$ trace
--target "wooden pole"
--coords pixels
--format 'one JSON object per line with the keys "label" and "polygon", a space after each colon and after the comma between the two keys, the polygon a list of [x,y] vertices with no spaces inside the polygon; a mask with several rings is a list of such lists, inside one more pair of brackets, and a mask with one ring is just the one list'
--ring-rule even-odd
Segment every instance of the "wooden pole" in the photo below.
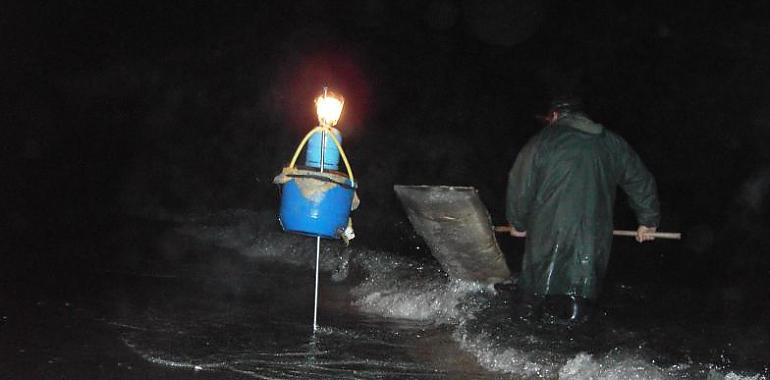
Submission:
{"label": "wooden pole", "polygon": [[[666,239],[681,240],[681,233],[665,232],[656,232],[652,234],[653,237],[661,239]],[[614,230],[612,235],[619,236],[636,237],[637,233],[635,230]],[[513,229],[509,226],[495,226],[494,229],[495,232],[508,233]]]}

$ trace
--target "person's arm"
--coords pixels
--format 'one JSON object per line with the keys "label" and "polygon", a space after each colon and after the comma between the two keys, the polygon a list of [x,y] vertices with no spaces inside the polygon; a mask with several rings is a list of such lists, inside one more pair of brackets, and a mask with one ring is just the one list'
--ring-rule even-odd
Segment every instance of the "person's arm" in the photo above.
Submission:
{"label": "person's arm", "polygon": [[627,195],[631,206],[636,215],[639,226],[637,230],[637,241],[641,242],[655,239],[651,234],[656,231],[660,217],[659,204],[655,179],[643,163],[638,155],[628,144],[623,141],[623,172],[620,185]]}
{"label": "person's arm", "polygon": [[534,138],[524,146],[518,154],[513,166],[509,172],[506,196],[506,218],[512,227],[511,231],[511,235],[519,237],[526,237],[527,223],[535,190],[534,181],[535,176],[536,142]]}

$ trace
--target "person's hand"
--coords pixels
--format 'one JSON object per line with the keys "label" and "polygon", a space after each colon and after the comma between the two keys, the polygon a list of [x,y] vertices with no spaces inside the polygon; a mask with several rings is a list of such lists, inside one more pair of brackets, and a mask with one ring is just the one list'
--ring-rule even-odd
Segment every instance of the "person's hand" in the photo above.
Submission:
{"label": "person's hand", "polygon": [[637,230],[636,240],[641,243],[647,241],[655,240],[654,234],[656,231],[656,227],[652,227],[644,226],[640,225]]}
{"label": "person's hand", "polygon": [[515,227],[511,226],[509,232],[511,236],[516,237],[522,238],[526,237],[527,233],[526,231],[518,231]]}

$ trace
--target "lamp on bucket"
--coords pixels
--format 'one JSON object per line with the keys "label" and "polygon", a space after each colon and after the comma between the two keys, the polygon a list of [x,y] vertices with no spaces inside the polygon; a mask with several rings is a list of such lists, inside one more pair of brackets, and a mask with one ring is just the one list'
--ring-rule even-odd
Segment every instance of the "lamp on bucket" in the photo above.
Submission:
{"label": "lamp on bucket", "polygon": [[315,99],[316,110],[319,122],[322,129],[321,133],[316,133],[311,136],[307,145],[305,165],[309,167],[321,168],[320,162],[323,156],[323,165],[322,170],[338,170],[340,155],[337,145],[329,139],[328,134],[332,134],[338,143],[341,144],[341,133],[334,127],[340,118],[344,103],[344,97],[336,95],[330,92],[325,88],[323,93]]}
{"label": "lamp on bucket", "polygon": [[[356,185],[350,165],[341,145],[341,137],[339,131],[334,128],[340,118],[344,102],[342,96],[336,96],[324,87],[323,92],[315,101],[318,118],[320,125],[312,129],[303,139],[297,148],[290,163],[273,181],[281,187],[281,202],[279,214],[279,221],[284,231],[316,237],[315,303],[313,325],[313,331],[317,331],[318,289],[321,239],[342,239],[346,245],[355,237],[349,215],[351,210],[356,209],[359,203],[355,190]],[[300,152],[307,143],[305,167],[299,168],[295,165]],[[340,157],[344,163],[347,173],[337,171]]]}
{"label": "lamp on bucket", "polygon": [[[351,211],[357,207],[359,202],[355,192],[357,186],[348,160],[341,145],[342,138],[338,129],[334,128],[340,118],[345,99],[324,88],[322,94],[316,98],[315,102],[319,125],[311,130],[303,139],[297,148],[291,161],[273,181],[281,187],[281,202],[279,216],[279,221],[284,231],[329,239],[343,239],[347,244],[354,236],[349,216]],[[305,165],[300,167],[295,164],[305,144]],[[338,171],[341,157],[345,167],[345,172]]]}
{"label": "lamp on bucket", "polygon": [[319,122],[321,126],[332,127],[336,125],[339,120],[344,104],[344,97],[334,94],[325,87],[323,93],[315,99],[316,109]]}

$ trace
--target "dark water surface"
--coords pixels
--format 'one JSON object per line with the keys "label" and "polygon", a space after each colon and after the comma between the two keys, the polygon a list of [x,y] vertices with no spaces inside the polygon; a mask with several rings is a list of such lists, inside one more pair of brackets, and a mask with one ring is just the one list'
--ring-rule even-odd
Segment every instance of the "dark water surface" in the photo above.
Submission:
{"label": "dark water surface", "polygon": [[98,264],[73,270],[70,278],[57,274],[37,281],[48,285],[47,291],[26,290],[18,278],[5,277],[0,330],[0,378],[19,379],[97,378],[358,379],[407,378],[509,379],[763,379],[768,377],[770,338],[767,319],[737,318],[708,318],[691,310],[705,310],[695,292],[673,291],[667,299],[651,283],[648,288],[611,284],[596,320],[584,326],[568,327],[542,321],[528,322],[511,317],[510,291],[447,280],[430,256],[413,258],[355,247],[344,249],[339,242],[323,241],[319,297],[319,330],[312,332],[315,250],[315,239],[278,232],[272,214],[233,210],[212,215],[175,217],[160,221],[134,220],[105,236],[102,248],[117,251]]}

